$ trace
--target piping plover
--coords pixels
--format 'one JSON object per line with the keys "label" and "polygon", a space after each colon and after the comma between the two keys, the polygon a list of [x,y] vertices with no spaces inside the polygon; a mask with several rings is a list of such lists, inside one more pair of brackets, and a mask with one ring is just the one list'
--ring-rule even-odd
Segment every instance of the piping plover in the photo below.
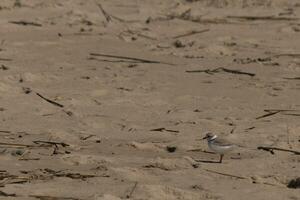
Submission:
{"label": "piping plover", "polygon": [[222,160],[224,156],[224,154],[232,150],[235,146],[235,145],[231,143],[224,139],[217,137],[218,136],[212,133],[207,133],[205,137],[201,139],[207,139],[208,145],[211,150],[216,153],[220,155],[220,158],[219,163],[222,163]]}

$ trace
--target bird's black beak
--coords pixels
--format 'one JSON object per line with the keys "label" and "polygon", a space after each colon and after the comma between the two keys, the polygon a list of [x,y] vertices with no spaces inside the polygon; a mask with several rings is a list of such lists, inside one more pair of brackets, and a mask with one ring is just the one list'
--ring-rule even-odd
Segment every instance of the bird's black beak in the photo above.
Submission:
{"label": "bird's black beak", "polygon": [[206,136],[201,139],[204,140],[208,138],[208,136]]}

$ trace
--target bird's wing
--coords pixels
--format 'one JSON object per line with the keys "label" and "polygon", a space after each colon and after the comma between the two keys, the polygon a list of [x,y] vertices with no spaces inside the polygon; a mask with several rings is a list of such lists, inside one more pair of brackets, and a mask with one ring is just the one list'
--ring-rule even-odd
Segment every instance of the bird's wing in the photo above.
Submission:
{"label": "bird's wing", "polygon": [[217,138],[214,142],[214,144],[216,144],[220,146],[232,146],[235,145],[226,140],[221,138]]}

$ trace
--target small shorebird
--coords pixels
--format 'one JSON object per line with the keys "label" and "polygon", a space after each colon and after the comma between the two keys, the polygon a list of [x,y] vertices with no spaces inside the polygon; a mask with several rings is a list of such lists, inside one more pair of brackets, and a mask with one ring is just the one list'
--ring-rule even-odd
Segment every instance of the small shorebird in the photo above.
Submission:
{"label": "small shorebird", "polygon": [[217,135],[216,135],[212,133],[207,133],[205,137],[201,139],[207,139],[208,145],[211,150],[216,153],[220,155],[220,158],[219,163],[222,163],[222,160],[224,156],[224,154],[232,150],[235,146],[235,145],[231,143],[224,139],[218,138]]}

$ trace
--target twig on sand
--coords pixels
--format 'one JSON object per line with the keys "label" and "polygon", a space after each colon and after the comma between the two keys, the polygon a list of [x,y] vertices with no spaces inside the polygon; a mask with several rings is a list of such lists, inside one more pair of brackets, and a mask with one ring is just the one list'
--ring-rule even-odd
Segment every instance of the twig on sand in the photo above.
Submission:
{"label": "twig on sand", "polygon": [[8,146],[21,147],[36,147],[32,145],[21,144],[17,143],[12,143],[0,142],[0,145]]}
{"label": "twig on sand", "polygon": [[0,61],[12,61],[12,59],[6,58],[0,58]]}
{"label": "twig on sand", "polygon": [[90,53],[91,56],[96,56],[105,57],[114,58],[123,59],[131,61],[134,61],[142,63],[161,64],[174,65],[175,65],[175,64],[158,61],[145,59],[144,59],[132,57],[122,56],[108,54],[96,53]]}
{"label": "twig on sand", "polygon": [[104,9],[100,3],[97,3],[95,0],[96,5],[98,6],[105,18],[107,22],[110,22],[111,21],[111,17]]}
{"label": "twig on sand", "polygon": [[160,132],[164,131],[178,133],[180,132],[176,130],[167,129],[163,127],[161,128],[157,128],[149,130],[152,131],[156,131]]}
{"label": "twig on sand", "polygon": [[80,137],[81,140],[86,140],[97,135],[91,134],[87,136]]}
{"label": "twig on sand", "polygon": [[26,161],[39,160],[41,159],[39,158],[20,158],[17,160]]}
{"label": "twig on sand", "polygon": [[145,38],[151,40],[157,40],[157,38],[149,36],[139,32],[140,31],[136,31],[129,29],[124,31],[122,31],[119,35],[118,33],[118,37],[122,39],[122,35],[125,34],[129,34],[134,35]]}
{"label": "twig on sand", "polygon": [[229,73],[236,74],[247,75],[252,77],[256,75],[253,73],[243,72],[239,70],[233,70],[221,67],[217,69],[219,70],[217,71],[223,71]]}
{"label": "twig on sand", "polygon": [[126,22],[130,23],[133,22],[137,22],[137,20],[127,20],[121,19],[121,18],[108,13],[103,7],[100,3],[96,2],[96,0],[95,1],[96,5],[98,6],[105,18],[108,23],[114,19],[120,22]]}
{"label": "twig on sand", "polygon": [[266,20],[283,21],[289,21],[298,20],[299,18],[282,17],[272,16],[227,16],[227,18],[236,19],[245,20],[249,20],[253,21],[258,20]]}
{"label": "twig on sand", "polygon": [[0,133],[11,133],[11,131],[1,130],[0,129]]}
{"label": "twig on sand", "polygon": [[[61,153],[57,150],[59,150],[59,146],[57,145],[63,146],[61,147],[66,147],[71,145],[61,142],[57,142],[47,141],[35,140],[37,141],[32,141],[36,144],[40,144],[42,146],[46,144],[50,145],[50,147],[52,146],[53,148],[54,146],[53,151],[51,155],[54,155],[59,154]],[[68,153],[66,150],[64,153]]]}
{"label": "twig on sand", "polygon": [[126,195],[127,200],[128,199],[131,198],[132,195],[136,188],[138,184],[138,182],[136,181],[133,187],[128,195]]}
{"label": "twig on sand", "polygon": [[58,197],[54,196],[40,195],[30,195],[28,196],[32,197],[42,200],[83,200],[78,198],[72,197]]}
{"label": "twig on sand", "polygon": [[83,179],[83,180],[88,178],[101,177],[111,177],[107,174],[98,175],[96,174],[83,174],[76,172],[77,173],[71,172],[64,172],[65,170],[56,171],[51,169],[46,168],[43,170],[52,176],[57,177],[67,177],[73,179]]}
{"label": "twig on sand", "polygon": [[262,150],[268,151],[272,154],[274,154],[274,150],[280,151],[289,152],[293,153],[297,155],[300,155],[300,151],[298,151],[287,149],[276,147],[272,147],[258,146],[257,149]]}
{"label": "twig on sand", "polygon": [[33,143],[37,144],[41,144],[45,143],[43,144],[57,145],[62,145],[60,146],[65,147],[70,146],[70,145],[63,142],[58,142],[48,141],[37,140],[33,141]]}
{"label": "twig on sand", "polygon": [[22,20],[19,21],[9,21],[9,23],[20,25],[27,26],[27,25],[40,27],[43,25],[35,22],[31,22]]}
{"label": "twig on sand", "polygon": [[261,116],[255,118],[255,119],[259,119],[271,116],[276,114],[282,111],[275,111],[271,112],[272,111],[268,112],[268,113]]}
{"label": "twig on sand", "polygon": [[236,126],[235,126],[231,129],[230,134],[233,134],[236,128]]}
{"label": "twig on sand", "polygon": [[211,75],[215,73],[217,73],[221,71],[234,74],[247,75],[252,77],[256,75],[254,73],[244,72],[239,70],[235,70],[229,69],[222,67],[220,67],[215,69],[209,70],[211,69],[199,70],[186,70],[187,73],[204,73],[211,74]]}
{"label": "twig on sand", "polygon": [[136,61],[122,60],[112,60],[104,59],[100,59],[93,57],[89,57],[88,60],[94,60],[102,62],[118,63],[134,63],[132,64],[140,63]]}
{"label": "twig on sand", "polygon": [[274,115],[278,113],[281,113],[285,115],[300,116],[300,114],[294,113],[285,113],[288,112],[293,112],[298,111],[300,110],[284,109],[265,109],[264,111],[268,113],[266,114],[265,114],[255,118],[255,119],[259,119],[268,117]]}
{"label": "twig on sand", "polygon": [[268,112],[274,112],[275,111],[286,112],[290,111],[290,112],[294,111],[298,111],[300,110],[290,109],[266,109],[263,111]]}
{"label": "twig on sand", "polygon": [[247,177],[235,175],[230,174],[216,171],[208,169],[205,169],[206,171],[217,174],[221,175],[235,178],[240,179],[249,179]]}
{"label": "twig on sand", "polygon": [[52,104],[59,107],[65,107],[63,105],[56,102],[52,100],[46,98],[40,94],[38,93],[35,94],[39,96],[39,97]]}
{"label": "twig on sand", "polygon": [[203,33],[208,31],[211,29],[206,29],[198,31],[193,30],[186,33],[171,37],[174,39],[177,39],[183,37],[190,36],[196,34]]}

